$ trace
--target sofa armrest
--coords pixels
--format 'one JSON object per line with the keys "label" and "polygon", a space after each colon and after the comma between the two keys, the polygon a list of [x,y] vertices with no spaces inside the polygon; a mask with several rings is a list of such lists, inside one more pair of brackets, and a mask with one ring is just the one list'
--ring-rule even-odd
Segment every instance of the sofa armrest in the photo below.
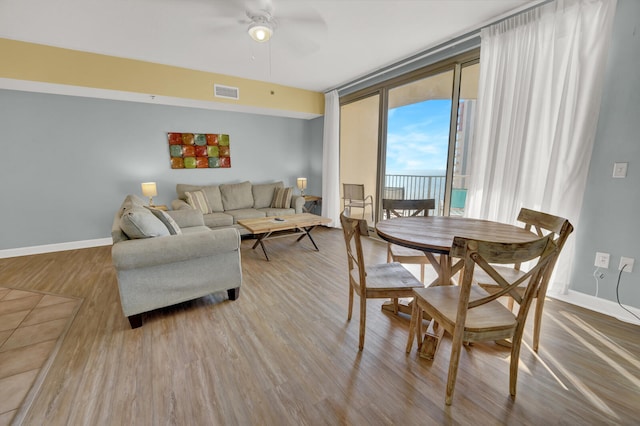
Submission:
{"label": "sofa armrest", "polygon": [[184,209],[167,211],[166,213],[170,215],[176,222],[180,228],[183,228],[197,226],[205,226],[203,215],[201,211],[196,210],[192,208],[188,209]]}
{"label": "sofa armrest", "polygon": [[172,200],[171,205],[173,210],[185,210],[190,209],[194,210],[192,206],[191,206],[185,201],[181,199],[176,199]]}
{"label": "sofa armrest", "polygon": [[292,197],[291,204],[291,208],[295,208],[295,214],[299,214],[303,213],[303,208],[305,204],[305,198],[302,196],[293,195]]}
{"label": "sofa armrest", "polygon": [[187,260],[212,256],[221,253],[239,250],[240,246],[240,237],[238,231],[234,228],[223,228],[225,229],[209,230],[179,235],[122,241],[113,245],[112,250],[112,259],[116,270],[128,270],[175,263]]}

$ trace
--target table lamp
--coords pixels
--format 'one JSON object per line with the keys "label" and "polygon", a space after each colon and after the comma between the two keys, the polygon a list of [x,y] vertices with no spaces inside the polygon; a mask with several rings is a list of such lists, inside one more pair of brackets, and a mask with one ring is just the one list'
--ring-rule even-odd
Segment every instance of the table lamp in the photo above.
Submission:
{"label": "table lamp", "polygon": [[144,196],[149,197],[149,206],[153,206],[153,202],[152,197],[157,195],[157,191],[156,182],[146,182],[141,184],[143,197]]}
{"label": "table lamp", "polygon": [[299,177],[298,179],[297,177],[297,186],[300,191],[300,195],[303,196],[304,196],[304,189],[308,188],[307,187],[307,178],[303,177]]}

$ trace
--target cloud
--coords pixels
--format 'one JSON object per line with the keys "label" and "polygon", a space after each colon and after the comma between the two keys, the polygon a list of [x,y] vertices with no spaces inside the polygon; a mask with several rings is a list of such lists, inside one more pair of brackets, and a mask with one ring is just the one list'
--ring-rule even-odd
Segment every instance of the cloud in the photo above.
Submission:
{"label": "cloud", "polygon": [[389,110],[387,142],[387,171],[393,172],[414,171],[423,171],[427,172],[446,169],[448,150],[450,101],[426,101]]}

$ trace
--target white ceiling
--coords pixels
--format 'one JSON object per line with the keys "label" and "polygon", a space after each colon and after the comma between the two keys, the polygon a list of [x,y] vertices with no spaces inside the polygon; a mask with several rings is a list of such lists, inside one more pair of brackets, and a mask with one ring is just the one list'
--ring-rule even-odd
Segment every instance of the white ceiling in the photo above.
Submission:
{"label": "white ceiling", "polygon": [[[524,5],[539,3],[538,0],[245,0],[0,0],[0,37],[159,63],[258,80],[316,91],[324,91],[483,25],[508,12],[521,9]],[[269,6],[279,24],[270,43],[257,44],[247,35],[246,10],[256,11]]]}

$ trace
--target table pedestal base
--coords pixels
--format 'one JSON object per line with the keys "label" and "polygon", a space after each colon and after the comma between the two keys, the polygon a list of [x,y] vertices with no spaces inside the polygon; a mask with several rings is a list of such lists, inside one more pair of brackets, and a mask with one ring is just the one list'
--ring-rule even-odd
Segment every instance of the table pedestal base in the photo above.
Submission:
{"label": "table pedestal base", "polygon": [[395,314],[398,313],[403,313],[411,316],[412,310],[412,299],[398,299],[397,305],[393,300],[391,300],[383,303],[380,310],[390,312]]}
{"label": "table pedestal base", "polygon": [[444,327],[438,327],[436,322],[432,320],[430,322],[421,344],[418,349],[419,355],[421,357],[429,360],[433,360],[436,352],[438,348],[440,340],[441,340],[444,334]]}

